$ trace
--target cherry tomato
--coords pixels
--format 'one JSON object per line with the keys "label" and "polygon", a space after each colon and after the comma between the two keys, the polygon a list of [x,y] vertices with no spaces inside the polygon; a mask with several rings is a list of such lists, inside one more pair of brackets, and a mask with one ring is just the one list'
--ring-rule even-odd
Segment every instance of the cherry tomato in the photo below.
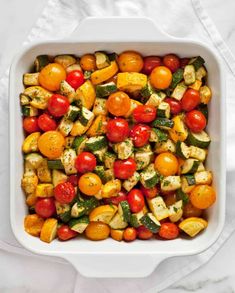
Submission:
{"label": "cherry tomato", "polygon": [[200,111],[196,110],[192,110],[186,114],[185,120],[186,124],[190,129],[191,130],[196,133],[201,132],[206,126],[207,121],[206,120],[205,116]]}
{"label": "cherry tomato", "polygon": [[132,139],[135,147],[141,147],[148,143],[148,142],[150,135],[151,128],[149,126],[141,124],[137,124],[135,125],[134,125],[130,132],[130,136]]}
{"label": "cherry tomato", "polygon": [[75,161],[75,168],[76,168],[78,172],[83,173],[89,172],[93,171],[96,166],[96,158],[92,153],[88,152],[81,152],[77,157]]}
{"label": "cherry tomato", "polygon": [[67,113],[67,112],[69,108],[70,104],[67,98],[64,96],[57,94],[55,94],[51,96],[48,102],[48,109],[51,114],[56,117],[60,117]]}
{"label": "cherry tomato", "polygon": [[39,76],[39,82],[42,87],[50,91],[55,91],[59,90],[61,82],[61,81],[66,79],[66,72],[63,66],[59,64],[55,63],[51,63],[47,65],[40,71]]}
{"label": "cherry tomato", "polygon": [[146,197],[150,199],[156,197],[158,194],[159,193],[157,187],[155,186],[151,188],[145,188],[144,186],[140,186],[142,187],[140,188],[142,192]]}
{"label": "cherry tomato", "polygon": [[124,241],[129,242],[134,241],[136,239],[137,235],[136,229],[132,227],[129,227],[124,230],[123,237]]}
{"label": "cherry tomato", "polygon": [[180,66],[180,59],[174,54],[167,54],[169,55],[165,55],[163,59],[163,64],[168,68],[172,71],[170,72],[175,72]]}
{"label": "cherry tomato", "polygon": [[102,184],[101,180],[99,176],[93,173],[85,173],[87,174],[83,174],[79,179],[78,185],[81,192],[89,196],[93,196],[95,195],[100,191]]}
{"label": "cherry tomato", "polygon": [[51,198],[38,198],[36,203],[35,206],[35,210],[38,215],[44,218],[48,218],[55,214],[56,210],[55,203],[54,204],[54,199],[50,197]]}
{"label": "cherry tomato", "polygon": [[146,105],[138,105],[134,110],[133,112],[133,116],[135,120],[135,121],[139,122],[148,123],[153,121],[156,117],[156,108],[154,106]]}
{"label": "cherry tomato", "polygon": [[143,226],[139,226],[137,229],[137,236],[139,239],[146,240],[150,239],[153,235],[153,233],[148,229],[144,226],[142,225]]}
{"label": "cherry tomato", "polygon": [[94,55],[92,54],[86,54],[82,56],[80,60],[80,64],[82,69],[88,71],[92,71],[96,69],[96,59]]}
{"label": "cherry tomato", "polygon": [[25,119],[24,117],[23,123],[23,127],[26,132],[31,133],[39,131],[38,122],[38,121],[37,117],[26,117]]}
{"label": "cherry tomato", "polygon": [[191,202],[188,202],[188,203],[184,205],[183,210],[183,216],[184,218],[195,217],[201,217],[202,213],[202,209],[197,208],[193,206]]}
{"label": "cherry tomato", "polygon": [[159,66],[163,65],[161,57],[155,56],[149,56],[144,58],[144,65],[142,71],[144,74],[149,75],[150,75],[150,74],[154,68]]}
{"label": "cherry tomato", "polygon": [[130,208],[133,213],[137,213],[143,209],[145,204],[143,193],[138,189],[133,189],[128,193],[127,198],[128,202],[130,206]]}
{"label": "cherry tomato", "polygon": [[107,108],[110,113],[115,116],[123,116],[128,113],[129,109],[130,111],[131,102],[129,96],[125,93],[121,91],[117,91],[109,96],[106,102]]}
{"label": "cherry tomato", "polygon": [[155,68],[154,68],[150,75],[150,81],[153,87],[157,89],[163,90],[168,88],[170,86],[172,79],[172,74],[170,70],[167,67],[163,66],[159,66]]}
{"label": "cherry tomato", "polygon": [[188,58],[181,58],[180,61],[180,67],[184,68],[187,64],[188,65],[190,59]]}
{"label": "cherry tomato", "polygon": [[72,202],[74,200],[75,196],[75,190],[73,186],[70,182],[66,182],[62,183],[59,183],[54,189],[54,195],[56,199],[56,200],[62,204],[68,204]]}
{"label": "cherry tomato", "polygon": [[41,130],[45,131],[44,132],[52,130],[55,130],[57,127],[56,121],[50,117],[51,116],[45,113],[41,115],[38,118],[38,124]]}
{"label": "cherry tomato", "polygon": [[179,234],[179,229],[177,225],[173,223],[169,222],[164,222],[166,223],[162,223],[159,232],[159,236],[165,239],[169,240],[177,238]]}
{"label": "cherry tomato", "polygon": [[182,109],[185,111],[190,111],[194,109],[200,102],[200,96],[199,91],[192,89],[187,89],[181,101]]}
{"label": "cherry tomato", "polygon": [[107,127],[107,131],[106,135],[109,140],[114,143],[121,142],[127,138],[129,134],[129,128],[127,120],[122,118],[116,118],[108,121]]}
{"label": "cherry tomato", "polygon": [[116,178],[123,179],[127,179],[133,175],[136,170],[136,164],[134,160],[135,159],[130,158],[129,159],[123,160],[118,160],[114,162],[114,174]]}
{"label": "cherry tomato", "polygon": [[53,159],[60,157],[64,149],[65,141],[64,137],[60,132],[56,131],[47,131],[40,136],[38,140],[38,146],[39,150],[42,154],[48,158]]}
{"label": "cherry tomato", "polygon": [[72,230],[68,225],[64,225],[64,224],[57,229],[57,234],[59,239],[64,241],[68,240],[77,236],[78,234],[77,232]]}
{"label": "cherry tomato", "polygon": [[167,102],[170,106],[170,110],[171,114],[175,115],[181,112],[182,106],[181,108],[181,103],[175,99],[173,98],[166,98],[165,97],[164,102]]}
{"label": "cherry tomato", "polygon": [[178,170],[178,162],[177,158],[171,153],[169,152],[165,152],[160,154],[156,157],[154,165],[155,165],[155,168],[161,175],[166,176],[171,176],[176,174]]}
{"label": "cherry tomato", "polygon": [[164,197],[164,201],[167,207],[168,206],[175,204],[177,200],[177,197],[175,192],[171,192],[173,193],[165,194]]}
{"label": "cherry tomato", "polygon": [[120,191],[117,196],[108,198],[105,198],[104,201],[105,204],[111,204],[119,206],[117,205],[122,201],[127,200],[127,197],[126,192],[122,191]]}
{"label": "cherry tomato", "polygon": [[70,175],[67,181],[71,183],[74,187],[77,187],[78,185],[79,176],[76,174],[72,174],[74,175]]}
{"label": "cherry tomato", "polygon": [[143,66],[143,60],[142,56],[138,53],[133,51],[126,51],[122,53],[121,53],[118,58],[118,63],[120,71],[125,72],[139,72],[142,70]]}
{"label": "cherry tomato", "polygon": [[206,209],[210,207],[216,200],[216,194],[214,188],[208,185],[199,185],[195,187],[194,187],[190,194],[190,200],[193,206],[199,209]]}
{"label": "cherry tomato", "polygon": [[85,80],[84,77],[83,73],[79,70],[74,70],[69,73],[68,74],[66,78],[66,81],[70,84],[71,88],[72,86],[75,90],[83,84]]}

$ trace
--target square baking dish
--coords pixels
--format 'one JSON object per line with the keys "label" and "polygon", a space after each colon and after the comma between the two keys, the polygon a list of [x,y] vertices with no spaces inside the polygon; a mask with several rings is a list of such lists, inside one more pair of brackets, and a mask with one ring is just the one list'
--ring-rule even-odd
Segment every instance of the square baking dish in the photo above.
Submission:
{"label": "square baking dish", "polygon": [[[210,247],[217,239],[223,228],[225,216],[225,157],[225,86],[224,77],[219,59],[213,50],[198,42],[185,39],[176,39],[160,31],[150,19],[144,18],[113,18],[88,18],[82,22],[74,34],[66,40],[38,43],[23,48],[13,61],[10,73],[10,101],[9,105],[10,123],[10,195],[11,199],[10,212],[12,229],[17,240],[27,249],[39,254],[61,257],[71,262],[82,275],[90,277],[144,277],[150,275],[160,262],[169,257],[176,256],[197,254]],[[208,168],[212,170],[214,175],[213,184],[217,192],[217,202],[206,212],[209,223],[208,228],[194,239],[180,238],[170,241],[159,241],[154,239],[147,241],[137,240],[131,243],[113,241],[111,238],[98,242],[89,241],[84,238],[74,239],[68,242],[62,242],[55,240],[48,245],[39,239],[28,235],[24,230],[23,220],[27,212],[24,195],[21,189],[21,179],[23,172],[23,158],[21,147],[24,137],[21,121],[21,110],[18,96],[23,90],[22,75],[28,72],[36,56],[41,54],[56,55],[65,53],[79,55],[100,50],[113,51],[119,53],[126,50],[135,50],[144,55],[163,55],[169,53],[175,53],[182,57],[201,55],[205,59],[208,72],[208,82],[213,92],[213,97],[209,107],[209,122],[207,129],[212,139],[207,162]]]}

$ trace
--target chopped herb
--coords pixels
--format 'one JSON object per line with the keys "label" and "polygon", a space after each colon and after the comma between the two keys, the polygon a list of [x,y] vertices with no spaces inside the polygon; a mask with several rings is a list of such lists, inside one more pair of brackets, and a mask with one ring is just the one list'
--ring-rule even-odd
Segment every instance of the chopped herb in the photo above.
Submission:
{"label": "chopped herb", "polygon": [[173,207],[174,212],[178,213],[176,212],[179,210],[175,207]]}
{"label": "chopped herb", "polygon": [[165,180],[163,183],[163,186],[167,186],[171,183],[170,182],[169,180]]}

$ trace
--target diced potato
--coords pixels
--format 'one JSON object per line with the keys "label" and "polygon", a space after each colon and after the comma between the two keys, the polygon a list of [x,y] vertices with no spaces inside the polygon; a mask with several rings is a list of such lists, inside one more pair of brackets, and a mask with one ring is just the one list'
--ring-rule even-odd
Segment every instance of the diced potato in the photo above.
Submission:
{"label": "diced potato", "polygon": [[56,219],[52,218],[47,218],[49,219],[46,219],[42,227],[40,235],[40,239],[45,242],[49,243],[55,238],[57,234],[57,230],[58,222]]}
{"label": "diced potato", "polygon": [[34,236],[38,237],[40,234],[44,223],[44,219],[40,217],[36,214],[31,214],[33,215],[27,215],[24,220],[24,227],[26,232],[31,235]]}
{"label": "diced potato", "polygon": [[53,190],[53,184],[45,183],[41,183],[43,184],[38,184],[36,188],[36,196],[39,197],[52,197],[54,195]]}

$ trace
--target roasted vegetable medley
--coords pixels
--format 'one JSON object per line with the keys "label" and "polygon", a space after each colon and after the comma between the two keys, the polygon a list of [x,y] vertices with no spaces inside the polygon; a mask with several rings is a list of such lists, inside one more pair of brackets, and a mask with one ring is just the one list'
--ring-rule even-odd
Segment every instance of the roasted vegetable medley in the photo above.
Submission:
{"label": "roasted vegetable medley", "polygon": [[206,169],[206,159],[211,139],[205,129],[208,121],[208,105],[213,94],[207,83],[207,71],[203,57],[181,58],[173,54],[143,57],[139,52],[127,51],[119,54],[100,51],[78,57],[70,55],[49,56],[45,55],[37,56],[34,65],[34,72],[24,74],[23,81],[25,88],[20,95],[25,136],[22,148],[24,156],[24,172],[21,184],[24,191],[29,212],[24,221],[25,231],[31,235],[39,237],[42,241],[50,243],[56,237],[64,241],[75,237],[79,239],[83,233],[89,240],[102,240],[111,236],[114,240],[132,241],[136,239],[174,239],[185,233],[192,238],[207,227],[204,211],[216,201],[216,194],[212,185],[212,172]]}

